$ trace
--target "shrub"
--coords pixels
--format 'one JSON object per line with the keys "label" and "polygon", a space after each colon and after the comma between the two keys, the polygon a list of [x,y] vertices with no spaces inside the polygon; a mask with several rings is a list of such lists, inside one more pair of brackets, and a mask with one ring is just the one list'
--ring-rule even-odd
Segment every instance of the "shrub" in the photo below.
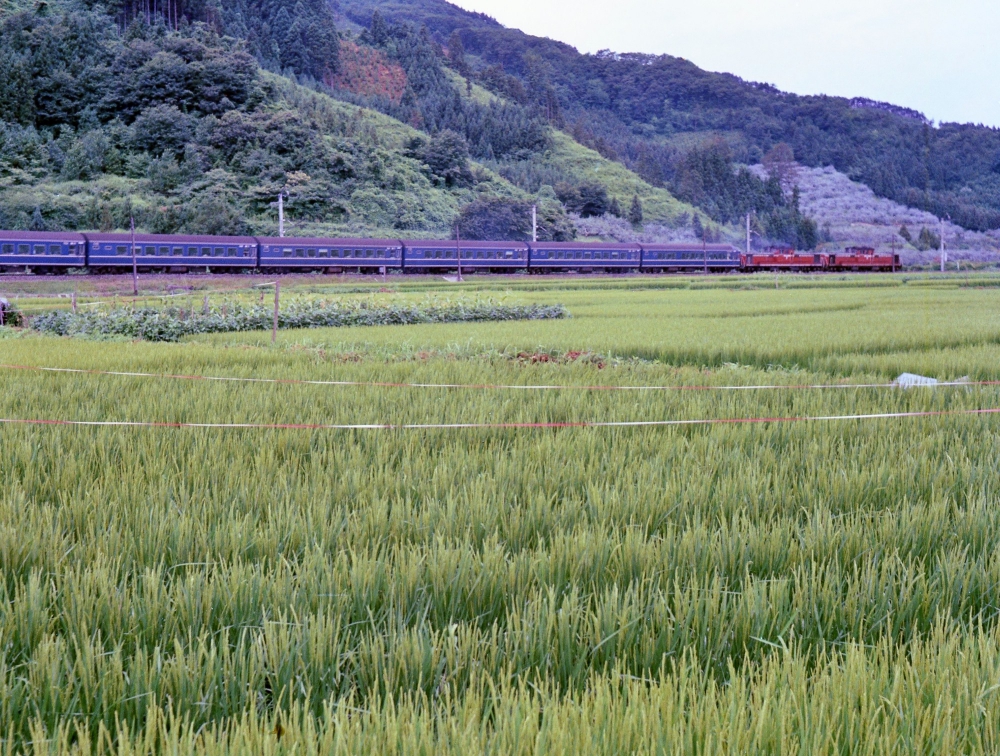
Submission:
{"label": "shrub", "polygon": [[[93,337],[122,336],[150,341],[175,341],[188,334],[270,330],[273,322],[273,310],[268,306],[259,305],[247,306],[236,304],[223,311],[216,309],[207,313],[171,307],[165,309],[120,307],[105,311],[78,312],[58,311],[37,316],[30,321],[33,329],[44,333]],[[567,317],[569,313],[560,305],[508,305],[489,300],[468,302],[391,305],[377,305],[366,302],[332,303],[313,301],[292,304],[279,314],[279,327],[283,329],[434,323],[556,319]]]}

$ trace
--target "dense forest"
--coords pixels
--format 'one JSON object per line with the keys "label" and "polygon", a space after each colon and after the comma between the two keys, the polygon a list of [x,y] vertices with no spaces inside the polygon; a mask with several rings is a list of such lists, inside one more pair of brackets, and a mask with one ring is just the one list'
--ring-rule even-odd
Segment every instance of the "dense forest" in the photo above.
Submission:
{"label": "dense forest", "polygon": [[471,164],[464,136],[446,128],[426,135],[392,120],[332,99],[263,70],[242,41],[219,35],[209,23],[180,21],[175,29],[162,17],[151,22],[136,15],[122,31],[119,18],[94,9],[56,13],[20,12],[0,21],[0,110],[6,117],[0,124],[0,226],[48,229],[125,228],[132,216],[145,231],[160,232],[240,233],[272,226],[277,193],[285,191],[293,230],[336,228],[345,230],[432,233],[451,228],[464,206],[483,196],[524,201],[525,195],[499,177]]}
{"label": "dense forest", "polygon": [[629,166],[652,183],[676,189],[689,171],[691,136],[701,136],[706,144],[722,139],[736,164],[757,163],[778,144],[789,144],[797,160],[807,166],[832,166],[869,186],[879,195],[950,218],[969,229],[982,230],[1000,227],[1000,130],[972,125],[948,124],[932,125],[919,112],[859,98],[793,95],[730,75],[705,72],[688,61],[674,57],[604,52],[586,56],[567,45],[503,27],[485,15],[466,12],[441,0],[340,0],[340,13],[348,22],[368,27],[374,10],[386,18],[426,27],[431,38],[451,47],[460,40],[464,66],[472,77],[491,90],[542,111],[553,124],[568,129],[577,140]]}

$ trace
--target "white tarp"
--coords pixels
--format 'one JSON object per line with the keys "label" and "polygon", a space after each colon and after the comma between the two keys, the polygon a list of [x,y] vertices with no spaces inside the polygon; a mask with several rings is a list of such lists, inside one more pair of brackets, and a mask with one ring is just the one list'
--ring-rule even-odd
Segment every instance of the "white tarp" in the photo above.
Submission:
{"label": "white tarp", "polygon": [[901,387],[926,386],[938,385],[939,380],[911,373],[903,373],[896,379],[895,383]]}
{"label": "white tarp", "polygon": [[903,373],[896,379],[895,384],[903,388],[922,386],[935,386],[939,385],[952,386],[970,383],[968,375],[952,381],[941,382],[936,379],[911,373]]}

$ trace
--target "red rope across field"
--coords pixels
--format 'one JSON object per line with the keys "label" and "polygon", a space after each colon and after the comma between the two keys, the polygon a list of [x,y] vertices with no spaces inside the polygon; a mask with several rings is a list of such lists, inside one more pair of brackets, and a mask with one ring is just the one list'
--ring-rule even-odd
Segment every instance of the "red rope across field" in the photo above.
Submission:
{"label": "red rope across field", "polygon": [[[0,364],[0,369],[123,377],[199,381],[351,387],[437,389],[560,391],[569,390],[592,391],[749,391],[776,390],[898,388],[898,383],[757,385],[666,385],[644,386],[612,385],[547,385],[495,384],[461,384],[351,381],[347,380],[318,380],[169,374],[35,366]],[[962,386],[967,387],[1000,385],[1000,381],[957,381],[927,384],[926,387],[943,387]],[[924,384],[915,384],[913,388],[925,387]]]}

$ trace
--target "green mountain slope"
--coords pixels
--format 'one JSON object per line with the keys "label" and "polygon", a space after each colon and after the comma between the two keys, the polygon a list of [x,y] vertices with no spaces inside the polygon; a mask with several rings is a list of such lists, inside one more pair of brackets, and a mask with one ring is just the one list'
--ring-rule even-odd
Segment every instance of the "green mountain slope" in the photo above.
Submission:
{"label": "green mountain slope", "polygon": [[[373,26],[323,47],[333,23],[313,4],[266,6],[254,0],[223,6],[221,14],[189,4],[163,14],[149,17],[128,4],[88,10],[68,0],[57,0],[50,5],[0,15],[0,226],[75,230],[125,228],[133,216],[141,230],[165,233],[270,233],[276,228],[276,196],[284,191],[291,234],[449,236],[457,223],[466,237],[525,237],[531,203],[540,206],[540,238],[572,238],[573,226],[565,214],[627,216],[635,224],[651,220],[668,236],[702,234],[711,239],[739,236],[731,221],[694,196],[704,211],[676,199],[667,188],[640,177],[623,163],[574,139],[510,77],[475,81],[479,77],[459,52],[459,40],[446,53],[426,30],[373,18]],[[812,247],[816,234],[776,187],[748,174],[751,195],[767,199],[759,224],[768,237]],[[311,29],[299,41],[265,22],[279,16],[293,28]],[[220,30],[243,33],[245,39],[221,35]],[[289,56],[289,44],[306,57]],[[261,67],[274,64],[282,76]]]}
{"label": "green mountain slope", "polygon": [[[523,198],[525,194],[458,151],[430,166],[407,146],[420,132],[383,114],[330,98],[260,69],[235,40],[220,38],[206,27],[195,25],[181,32],[135,25],[119,36],[112,20],[103,14],[81,11],[45,17],[31,14],[7,17],[2,28],[4,49],[15,54],[34,91],[25,99],[23,123],[0,122],[0,226],[60,229],[125,228],[133,215],[141,228],[155,232],[264,233],[275,229],[277,194],[286,189],[291,232],[437,235],[449,231],[463,205],[480,196]],[[464,179],[456,182],[442,175],[456,169]]]}
{"label": "green mountain slope", "polygon": [[972,125],[944,124],[934,127],[922,115],[906,108],[860,99],[794,95],[729,75],[702,71],[688,61],[674,57],[604,53],[584,56],[568,45],[503,27],[481,14],[468,13],[442,0],[381,1],[377,0],[340,0],[339,13],[348,24],[367,26],[376,10],[387,19],[421,25],[442,45],[459,38],[473,76],[496,91],[520,94],[523,103],[543,107],[552,121],[566,126],[578,139],[635,170],[652,184],[681,188],[674,182],[688,149],[719,141],[737,163],[756,163],[777,144],[789,143],[797,160],[807,166],[832,166],[870,187],[879,195],[953,219],[969,229],[1000,228],[1000,130]]}

